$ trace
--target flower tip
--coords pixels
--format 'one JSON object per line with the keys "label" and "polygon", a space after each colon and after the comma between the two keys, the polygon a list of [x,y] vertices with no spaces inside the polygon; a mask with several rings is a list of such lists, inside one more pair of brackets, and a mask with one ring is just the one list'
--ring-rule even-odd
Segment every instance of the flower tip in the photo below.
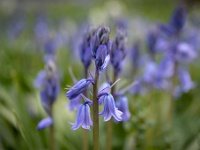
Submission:
{"label": "flower tip", "polygon": [[40,121],[37,126],[37,130],[41,130],[46,128],[52,125],[53,123],[53,119],[50,117],[46,118],[45,118]]}

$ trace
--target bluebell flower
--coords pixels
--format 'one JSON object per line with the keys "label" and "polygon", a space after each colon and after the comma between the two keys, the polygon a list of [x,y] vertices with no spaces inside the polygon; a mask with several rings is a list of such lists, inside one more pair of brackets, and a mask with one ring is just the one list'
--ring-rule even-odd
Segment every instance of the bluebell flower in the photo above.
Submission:
{"label": "bluebell flower", "polygon": [[52,106],[56,100],[58,96],[60,88],[59,86],[58,77],[56,73],[56,70],[54,62],[50,61],[49,61],[45,67],[45,70],[39,73],[39,74],[35,82],[35,83],[40,89],[40,95],[42,104],[45,110],[49,116],[49,118],[46,118],[39,122],[38,127],[37,127],[39,130],[45,128],[49,126],[53,123],[52,112]]}
{"label": "bluebell flower", "polygon": [[105,94],[102,95],[102,94],[97,97],[99,97],[99,101],[103,101],[104,106],[104,110],[100,113],[99,114],[100,116],[104,116],[104,121],[108,121],[110,120],[112,116],[116,119],[114,120],[121,121],[122,121],[122,114],[124,114],[120,111],[118,109],[115,105],[115,102],[113,96],[110,94],[107,93]]}
{"label": "bluebell flower", "polygon": [[178,62],[186,62],[186,63],[190,62],[196,58],[197,56],[197,54],[191,45],[187,43],[178,43],[176,47],[175,58]]}
{"label": "bluebell flower", "polygon": [[87,69],[91,63],[92,59],[92,57],[90,47],[91,40],[95,33],[95,29],[93,28],[90,29],[84,34],[82,42],[79,47],[79,51],[81,60],[85,68]]}
{"label": "bluebell flower", "polygon": [[146,83],[153,83],[154,80],[156,76],[157,72],[157,64],[154,62],[151,61],[146,64],[142,78],[142,80]]}
{"label": "bluebell flower", "polygon": [[174,29],[178,32],[182,29],[184,25],[186,20],[186,14],[187,16],[186,11],[186,10],[185,6],[181,5],[183,6],[178,6],[174,11],[171,17],[170,24]]}
{"label": "bluebell flower", "polygon": [[121,71],[124,65],[125,61],[126,53],[127,53],[126,44],[127,36],[125,31],[121,29],[122,30],[118,29],[117,32],[115,39],[112,44],[111,53],[111,63],[114,69],[115,74],[118,75]]}
{"label": "bluebell flower", "polygon": [[122,117],[122,121],[125,122],[127,122],[130,118],[131,115],[130,114],[128,106],[128,100],[126,96],[119,96],[116,101],[116,107],[123,113],[121,117]]}
{"label": "bluebell flower", "polygon": [[59,93],[59,84],[56,77],[52,77],[48,79],[47,79],[44,84],[42,89],[41,90],[40,94],[42,103],[43,106],[49,115],[51,115],[50,112],[50,108],[53,104],[57,98],[57,97]]}
{"label": "bluebell flower", "polygon": [[149,53],[152,57],[153,58],[154,58],[156,51],[156,46],[158,37],[158,33],[157,29],[151,29],[147,35],[147,40],[146,38],[147,44],[147,48],[148,46]]}
{"label": "bluebell flower", "polygon": [[69,123],[73,126],[72,127],[71,129],[73,130],[77,130],[81,125],[82,127],[83,128],[87,130],[90,130],[90,126],[94,125],[93,124],[93,123],[90,116],[90,110],[89,103],[91,102],[86,102],[80,106],[78,110],[75,123]]}
{"label": "bluebell flower", "polygon": [[37,18],[34,30],[35,34],[35,38],[36,42],[38,42],[37,44],[44,46],[44,44],[47,40],[49,37],[50,36],[49,27],[47,23],[46,17],[43,15],[41,15]]}
{"label": "bluebell flower", "polygon": [[188,71],[184,69],[179,69],[178,71],[178,75],[180,84],[180,88],[182,92],[187,92],[191,89],[194,88],[195,85],[192,81],[190,75]]}
{"label": "bluebell flower", "polygon": [[50,54],[54,55],[56,51],[56,44],[54,40],[55,39],[50,39],[47,41],[46,42],[44,46],[45,54]]}
{"label": "bluebell flower", "polygon": [[66,95],[70,100],[75,98],[85,91],[90,84],[91,83],[93,82],[92,79],[83,79],[81,80],[72,87],[70,89],[67,93],[66,91]]}
{"label": "bluebell flower", "polygon": [[105,26],[100,26],[97,30],[91,41],[90,45],[91,53],[95,61],[96,68],[101,71],[105,69],[107,66],[109,62],[110,58],[109,54],[111,49],[111,41],[109,40],[110,28],[109,28]]}
{"label": "bluebell flower", "polygon": [[48,117],[43,119],[38,123],[37,128],[39,130],[41,130],[50,126],[53,124],[53,119],[50,117]]}
{"label": "bluebell flower", "polygon": [[158,66],[158,75],[164,77],[164,78],[168,78],[172,77],[172,76],[174,73],[174,59],[169,56],[171,55],[166,55],[161,61]]}
{"label": "bluebell flower", "polygon": [[139,41],[137,41],[131,46],[130,51],[130,58],[133,66],[134,72],[134,73],[138,70],[140,62],[140,54],[141,56],[140,52]]}

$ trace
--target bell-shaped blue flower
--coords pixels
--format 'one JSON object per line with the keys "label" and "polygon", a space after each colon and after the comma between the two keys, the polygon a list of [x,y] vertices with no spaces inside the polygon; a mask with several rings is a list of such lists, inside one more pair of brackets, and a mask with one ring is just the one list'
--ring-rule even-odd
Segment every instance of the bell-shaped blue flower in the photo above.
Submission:
{"label": "bell-shaped blue flower", "polygon": [[196,58],[197,56],[197,54],[194,50],[190,44],[186,43],[180,43],[178,44],[177,44],[175,57],[178,62],[190,62]]}
{"label": "bell-shaped blue flower", "polygon": [[130,114],[128,106],[128,101],[127,97],[123,96],[119,96],[118,100],[116,102],[116,107],[123,113],[121,117],[122,117],[122,121],[125,122],[127,122],[130,118],[131,115]]}
{"label": "bell-shaped blue flower", "polygon": [[195,85],[194,84],[191,79],[190,75],[188,71],[184,69],[180,69],[178,72],[178,75],[180,83],[180,88],[183,92],[187,92],[191,89],[194,88]]}
{"label": "bell-shaped blue flower", "polygon": [[114,120],[121,121],[122,121],[122,114],[124,114],[120,111],[118,109],[115,105],[115,102],[113,96],[111,94],[105,93],[107,94],[99,95],[99,101],[103,101],[104,106],[104,110],[100,113],[99,114],[100,116],[104,116],[104,121],[108,121],[110,120],[112,116],[116,119]]}
{"label": "bell-shaped blue flower", "polygon": [[86,102],[80,106],[78,110],[75,123],[69,123],[73,126],[72,127],[71,129],[73,130],[77,130],[81,125],[82,127],[83,128],[87,130],[90,130],[90,126],[94,125],[93,124],[93,123],[90,116],[90,110],[89,103],[91,102]]}
{"label": "bell-shaped blue flower", "polygon": [[72,87],[70,89],[67,93],[66,91],[66,95],[70,100],[75,98],[85,91],[88,86],[89,86],[92,81],[93,83],[92,79],[83,79],[81,80]]}

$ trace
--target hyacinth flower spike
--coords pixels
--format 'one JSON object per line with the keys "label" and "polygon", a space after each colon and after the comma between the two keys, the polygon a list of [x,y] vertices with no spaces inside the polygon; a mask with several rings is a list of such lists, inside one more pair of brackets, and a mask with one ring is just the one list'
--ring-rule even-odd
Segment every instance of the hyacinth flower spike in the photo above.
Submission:
{"label": "hyacinth flower spike", "polygon": [[77,114],[75,123],[70,123],[72,126],[71,130],[72,128],[72,130],[76,130],[80,127],[81,127],[87,130],[90,130],[90,126],[94,125],[93,124],[93,123],[90,116],[90,108],[89,106],[91,102],[89,101],[86,102],[80,106],[78,111]]}

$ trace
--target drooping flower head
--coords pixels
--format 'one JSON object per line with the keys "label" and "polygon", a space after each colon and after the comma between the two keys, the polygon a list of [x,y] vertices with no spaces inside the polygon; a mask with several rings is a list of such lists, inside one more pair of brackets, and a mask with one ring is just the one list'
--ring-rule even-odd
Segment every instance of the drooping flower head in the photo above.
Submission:
{"label": "drooping flower head", "polygon": [[100,71],[104,70],[107,66],[110,60],[110,55],[109,55],[111,48],[111,42],[109,38],[110,30],[110,28],[103,25],[97,29],[95,34],[92,39],[91,42],[90,46],[91,50],[92,57],[94,58],[95,62],[96,68]]}
{"label": "drooping flower head", "polygon": [[99,114],[100,116],[104,116],[104,121],[108,121],[110,120],[112,116],[116,119],[114,120],[121,121],[122,121],[122,115],[123,113],[119,110],[118,109],[115,105],[114,97],[111,94],[105,93],[101,94],[98,95],[99,101],[99,103],[103,103],[104,105],[104,110],[100,113]]}
{"label": "drooping flower head", "polygon": [[85,68],[88,69],[89,65],[91,64],[92,58],[90,47],[90,45],[93,35],[94,37],[95,32],[95,28],[91,28],[84,34],[82,42],[80,45],[79,50],[81,60]]}
{"label": "drooping flower head", "polygon": [[127,54],[126,50],[127,52],[126,46],[127,36],[125,31],[121,29],[118,29],[117,32],[115,39],[112,44],[111,53],[111,63],[114,69],[115,74],[118,75],[121,71],[125,62],[126,52]]}
{"label": "drooping flower head", "polygon": [[86,102],[80,106],[78,110],[75,123],[69,123],[73,126],[72,127],[71,129],[73,130],[77,130],[81,125],[82,127],[83,128],[87,130],[90,130],[90,126],[94,125],[93,124],[93,123],[90,116],[90,109],[89,104],[92,102]]}
{"label": "drooping flower head", "polygon": [[186,62],[186,63],[190,62],[196,58],[197,57],[197,53],[196,52],[190,44],[181,42],[179,43],[178,43],[176,47],[174,48],[176,48],[175,59],[179,62]]}

